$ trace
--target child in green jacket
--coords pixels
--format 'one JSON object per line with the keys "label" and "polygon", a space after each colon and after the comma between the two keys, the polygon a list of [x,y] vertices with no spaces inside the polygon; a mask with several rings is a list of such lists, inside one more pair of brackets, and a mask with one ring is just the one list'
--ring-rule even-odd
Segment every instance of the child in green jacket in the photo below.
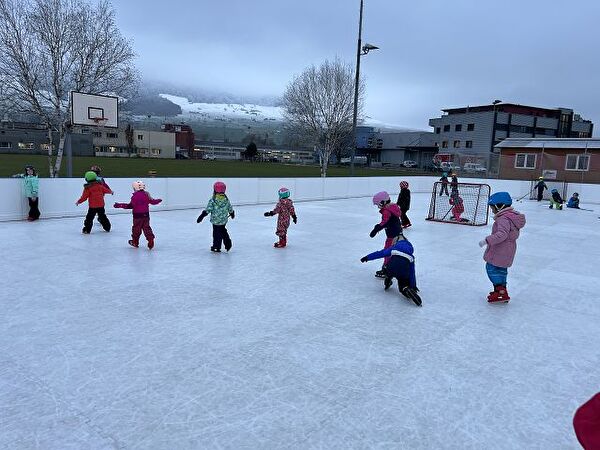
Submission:
{"label": "child in green jacket", "polygon": [[205,209],[197,219],[197,223],[200,223],[209,213],[211,216],[210,220],[213,227],[213,244],[211,247],[211,252],[221,252],[222,242],[227,252],[231,249],[232,243],[226,227],[229,217],[234,219],[235,213],[227,196],[225,195],[226,187],[225,183],[219,181],[214,183],[213,190],[214,192]]}
{"label": "child in green jacket", "polygon": [[25,195],[28,199],[29,208],[30,208],[27,220],[32,221],[38,220],[41,214],[38,207],[39,203],[39,180],[34,167],[30,165],[26,165],[24,174],[18,176],[23,179],[23,183]]}

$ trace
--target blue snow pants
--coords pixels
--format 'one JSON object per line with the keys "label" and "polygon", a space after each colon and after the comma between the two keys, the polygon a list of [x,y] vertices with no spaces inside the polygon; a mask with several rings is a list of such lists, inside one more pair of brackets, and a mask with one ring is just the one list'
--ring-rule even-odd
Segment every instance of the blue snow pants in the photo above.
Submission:
{"label": "blue snow pants", "polygon": [[508,270],[506,268],[499,267],[486,262],[486,270],[488,277],[494,286],[502,285],[500,286],[506,286],[507,280],[507,276]]}

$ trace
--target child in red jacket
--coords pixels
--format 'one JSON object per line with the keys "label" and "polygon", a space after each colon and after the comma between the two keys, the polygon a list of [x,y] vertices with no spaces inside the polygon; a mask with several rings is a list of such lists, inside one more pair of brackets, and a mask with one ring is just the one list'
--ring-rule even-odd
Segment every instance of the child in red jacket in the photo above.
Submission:
{"label": "child in red jacket", "polygon": [[453,220],[458,221],[456,222],[465,221],[461,217],[465,210],[463,200],[458,194],[454,194],[449,198],[449,202],[452,207],[451,211],[452,211]]}
{"label": "child in red jacket", "polygon": [[148,243],[148,248],[151,249],[154,247],[155,236],[150,225],[149,209],[149,205],[156,205],[162,202],[162,199],[153,199],[149,192],[145,191],[145,184],[141,181],[134,181],[132,185],[134,192],[129,203],[114,203],[113,208],[132,209],[133,215],[132,239],[127,242],[133,247],[139,248],[139,239],[143,231]]}
{"label": "child in red jacket", "polygon": [[263,213],[266,218],[277,214],[278,216],[276,234],[279,238],[278,242],[274,243],[274,248],[284,248],[287,244],[287,233],[290,223],[290,216],[295,224],[297,223],[297,218],[292,200],[290,198],[290,193],[289,189],[282,187],[278,192],[279,200],[274,210]]}
{"label": "child in red jacket", "polygon": [[97,176],[95,172],[89,170],[85,175],[86,184],[84,185],[84,189],[80,199],[77,200],[76,205],[78,205],[88,200],[88,212],[85,218],[82,233],[86,234],[90,234],[93,224],[94,217],[98,214],[98,219],[104,230],[108,233],[111,229],[111,224],[105,213],[105,208],[104,195],[108,193],[113,195],[113,191],[97,180]]}

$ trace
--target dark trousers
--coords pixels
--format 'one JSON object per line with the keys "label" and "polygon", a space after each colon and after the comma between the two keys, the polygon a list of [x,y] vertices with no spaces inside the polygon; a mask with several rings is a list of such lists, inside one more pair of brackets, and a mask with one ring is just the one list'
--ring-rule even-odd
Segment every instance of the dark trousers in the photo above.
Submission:
{"label": "dark trousers", "polygon": [[133,217],[132,235],[132,239],[135,243],[139,243],[139,239],[142,233],[142,231],[147,241],[153,241],[155,238],[153,231],[150,225],[150,219],[149,215],[144,217]]}
{"label": "dark trousers", "polygon": [[537,201],[541,201],[543,198],[543,189],[538,189],[537,196]]}
{"label": "dark trousers", "polygon": [[111,227],[111,223],[105,213],[105,207],[99,208],[89,208],[86,216],[84,222],[84,226],[83,230],[88,233],[92,231],[91,230],[93,225],[94,216],[98,215],[98,220],[102,226],[105,231],[110,231]]}
{"label": "dark trousers", "polygon": [[31,220],[38,220],[41,214],[38,207],[39,201],[39,197],[34,199],[30,197],[28,197],[28,201],[30,209],[29,211],[28,218]]}
{"label": "dark trousers", "polygon": [[390,258],[390,260],[386,266],[386,273],[388,277],[397,279],[400,290],[401,289],[407,286],[412,287],[410,279],[411,269],[410,262],[405,258],[401,256],[395,255]]}
{"label": "dark trousers", "polygon": [[441,197],[444,192],[447,196],[449,195],[448,190],[448,185],[443,183],[441,188],[440,190],[440,194],[439,194]]}
{"label": "dark trousers", "polygon": [[404,210],[402,210],[401,215],[401,222],[402,226],[407,226],[411,225],[411,223]]}
{"label": "dark trousers", "polygon": [[222,244],[224,244],[226,250],[229,250],[232,246],[232,242],[229,235],[225,225],[213,225],[213,248],[221,249]]}

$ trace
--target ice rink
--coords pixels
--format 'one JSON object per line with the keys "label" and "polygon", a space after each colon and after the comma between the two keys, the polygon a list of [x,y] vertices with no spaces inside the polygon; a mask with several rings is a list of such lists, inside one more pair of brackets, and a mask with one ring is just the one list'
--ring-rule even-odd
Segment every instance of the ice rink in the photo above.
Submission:
{"label": "ice rink", "polygon": [[261,215],[272,206],[240,206],[228,227],[235,246],[229,254],[210,254],[211,224],[194,222],[200,211],[153,212],[151,221],[157,238],[155,250],[128,247],[131,215],[112,215],[113,231],[105,234],[96,223],[91,235],[81,235],[82,218],[0,223],[0,245],[2,282],[0,337],[0,449],[210,449],[333,448],[446,449],[579,449],[572,427],[574,410],[600,389],[600,211],[549,210],[546,205],[528,201],[515,204],[527,217],[507,286],[512,299],[508,305],[488,305],[485,298],[490,289],[478,243],[492,228],[425,222],[429,194],[415,194],[409,215],[414,225],[405,233],[414,245],[423,306],[419,308],[373,276],[379,262],[360,264],[360,257],[383,246],[384,236],[368,237],[379,215],[369,198],[297,203],[298,225],[291,225],[287,249],[273,249],[275,220]]}

